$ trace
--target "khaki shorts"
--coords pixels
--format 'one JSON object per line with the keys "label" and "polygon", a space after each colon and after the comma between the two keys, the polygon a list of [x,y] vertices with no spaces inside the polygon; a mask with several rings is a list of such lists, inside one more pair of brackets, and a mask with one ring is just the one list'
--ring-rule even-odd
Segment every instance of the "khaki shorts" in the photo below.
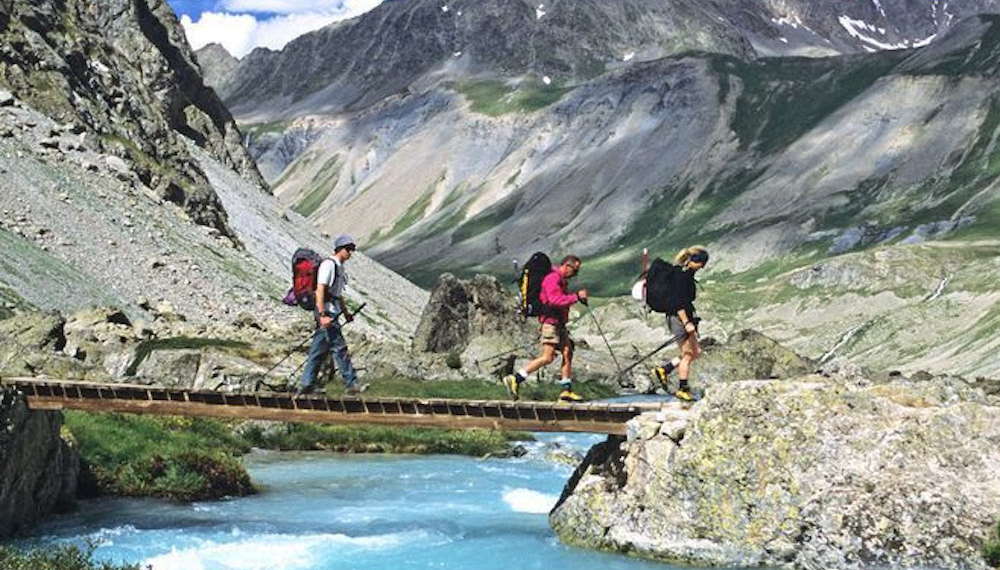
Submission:
{"label": "khaki shorts", "polygon": [[560,349],[566,346],[572,347],[573,343],[569,336],[568,331],[565,325],[542,324],[539,339],[542,345],[553,345]]}

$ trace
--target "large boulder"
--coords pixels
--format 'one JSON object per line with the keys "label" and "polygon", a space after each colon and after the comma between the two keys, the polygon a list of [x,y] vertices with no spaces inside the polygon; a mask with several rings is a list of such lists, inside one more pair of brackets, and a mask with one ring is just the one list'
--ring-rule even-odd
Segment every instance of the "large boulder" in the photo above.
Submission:
{"label": "large boulder", "polygon": [[752,379],[770,379],[798,377],[816,371],[816,364],[761,333],[753,330],[743,330],[729,336],[725,344],[714,344],[705,348],[703,356],[694,366],[695,381],[708,385],[723,382],[728,382]]}
{"label": "large boulder", "polygon": [[0,537],[8,537],[27,529],[47,514],[68,508],[74,501],[79,473],[79,457],[71,444],[61,438],[62,415],[56,412],[29,411],[22,396],[10,389],[0,389]]}
{"label": "large boulder", "polygon": [[[789,378],[800,377],[816,370],[817,364],[811,360],[799,355],[763,334],[753,330],[743,330],[729,336],[725,344],[707,338],[702,341],[703,353],[692,367],[691,386],[699,392],[715,384],[749,380]],[[649,373],[649,368],[676,351],[665,351],[663,357],[650,359],[648,366],[638,367],[632,371],[631,380],[637,392],[648,393],[654,391],[660,387]]]}
{"label": "large boulder", "polygon": [[469,280],[462,280],[449,273],[441,275],[431,292],[430,298],[423,312],[414,336],[413,351],[443,354],[461,354],[467,352],[474,358],[479,358],[529,343],[537,333],[537,323],[525,321],[518,316],[516,298],[512,293],[504,290],[495,277],[480,274]]}
{"label": "large boulder", "polygon": [[710,387],[705,398],[693,408],[684,430],[665,425],[683,420],[674,414],[652,414],[632,421],[629,441],[613,440],[594,450],[576,473],[549,519],[561,540],[583,546],[624,551],[658,559],[702,565],[771,566],[815,569],[935,568],[986,569],[981,547],[992,537],[1000,515],[1000,412],[981,391],[964,383],[892,381],[878,384],[812,376],[789,380],[724,383]]}
{"label": "large boulder", "polygon": [[63,353],[66,346],[65,320],[57,313],[23,312],[4,320],[0,320],[0,375],[9,376],[33,376],[43,373],[50,376],[70,379],[84,376],[84,367]]}

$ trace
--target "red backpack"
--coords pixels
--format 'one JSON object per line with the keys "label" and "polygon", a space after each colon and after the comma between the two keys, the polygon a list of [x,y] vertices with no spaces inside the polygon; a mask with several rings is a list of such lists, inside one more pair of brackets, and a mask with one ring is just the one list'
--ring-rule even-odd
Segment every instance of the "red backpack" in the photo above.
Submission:
{"label": "red backpack", "polygon": [[292,256],[292,286],[282,301],[289,306],[297,305],[304,310],[311,311],[315,308],[315,293],[319,268],[324,258],[314,251],[306,248],[298,248]]}

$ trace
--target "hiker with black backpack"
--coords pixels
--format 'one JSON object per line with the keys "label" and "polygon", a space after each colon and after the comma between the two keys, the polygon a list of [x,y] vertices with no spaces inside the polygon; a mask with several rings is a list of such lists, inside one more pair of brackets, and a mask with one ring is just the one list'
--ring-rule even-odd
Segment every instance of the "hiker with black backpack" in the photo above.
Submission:
{"label": "hiker with black backpack", "polygon": [[314,393],[317,373],[328,354],[332,353],[338,367],[344,378],[347,394],[355,395],[364,391],[368,385],[359,385],[344,336],[338,318],[343,315],[345,322],[351,322],[355,316],[348,310],[343,297],[348,278],[344,265],[351,257],[356,248],[354,241],[349,235],[342,235],[335,240],[333,256],[325,259],[319,264],[316,276],[315,296],[312,308],[317,325],[299,388],[298,393],[305,394]]}
{"label": "hiker with black backpack", "polygon": [[[560,401],[577,402],[583,399],[572,390],[572,362],[574,345],[566,326],[569,315],[569,308],[578,301],[586,304],[588,296],[587,289],[582,289],[574,293],[569,293],[568,280],[580,273],[581,259],[574,255],[567,255],[557,267],[550,266],[547,255],[536,253],[526,266],[522,278],[522,306],[527,308],[525,316],[539,316],[541,354],[516,373],[502,378],[513,400],[518,400],[520,386],[531,373],[553,362],[558,349],[562,357],[560,386],[562,390],[559,397]],[[548,265],[548,271],[534,268],[538,264]],[[540,282],[535,277],[543,276]]]}
{"label": "hiker with black backpack", "polygon": [[680,400],[689,402],[694,400],[689,384],[689,377],[692,364],[701,354],[698,332],[699,318],[693,303],[697,295],[695,274],[707,264],[709,257],[707,250],[701,246],[693,246],[680,251],[675,258],[675,264],[671,265],[659,259],[655,260],[646,275],[646,292],[647,304],[656,311],[665,312],[668,330],[679,347],[681,355],[652,369],[652,373],[668,393],[667,383],[670,373],[676,369],[679,379],[679,388],[673,395]]}

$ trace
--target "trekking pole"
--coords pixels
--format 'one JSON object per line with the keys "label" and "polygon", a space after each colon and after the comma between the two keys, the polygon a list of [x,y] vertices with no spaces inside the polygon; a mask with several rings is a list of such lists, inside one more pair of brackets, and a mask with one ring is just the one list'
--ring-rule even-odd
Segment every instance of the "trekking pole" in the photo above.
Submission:
{"label": "trekking pole", "polygon": [[272,372],[281,364],[291,356],[295,352],[304,346],[307,342],[311,340],[312,336],[310,335],[305,338],[274,365],[263,374],[264,378]]}
{"label": "trekking pole", "polygon": [[633,363],[619,373],[623,375],[629,372],[642,363],[671,344],[675,342],[675,338],[670,338],[662,344]]}
{"label": "trekking pole", "polygon": [[[298,345],[294,347],[281,359],[273,366],[263,374],[265,378],[293,354],[311,340],[317,329],[313,329],[313,334],[312,334],[301,341]],[[359,314],[364,307],[366,306],[367,302],[365,302],[356,309],[353,314]],[[301,363],[289,376],[289,378],[297,372],[302,367]]]}
{"label": "trekking pole", "polygon": [[621,378],[623,373],[621,368],[608,340],[600,326],[599,322],[591,309],[590,310],[589,303],[582,299],[581,300],[592,318],[599,333],[607,347],[614,363],[619,373],[617,377],[620,385],[622,385]]}
{"label": "trekking pole", "polygon": [[477,369],[480,369],[480,361],[489,361],[499,357],[508,355],[516,352],[522,350],[529,348],[534,342],[529,342],[508,350],[490,356],[479,359],[475,359],[474,363],[475,362]]}

